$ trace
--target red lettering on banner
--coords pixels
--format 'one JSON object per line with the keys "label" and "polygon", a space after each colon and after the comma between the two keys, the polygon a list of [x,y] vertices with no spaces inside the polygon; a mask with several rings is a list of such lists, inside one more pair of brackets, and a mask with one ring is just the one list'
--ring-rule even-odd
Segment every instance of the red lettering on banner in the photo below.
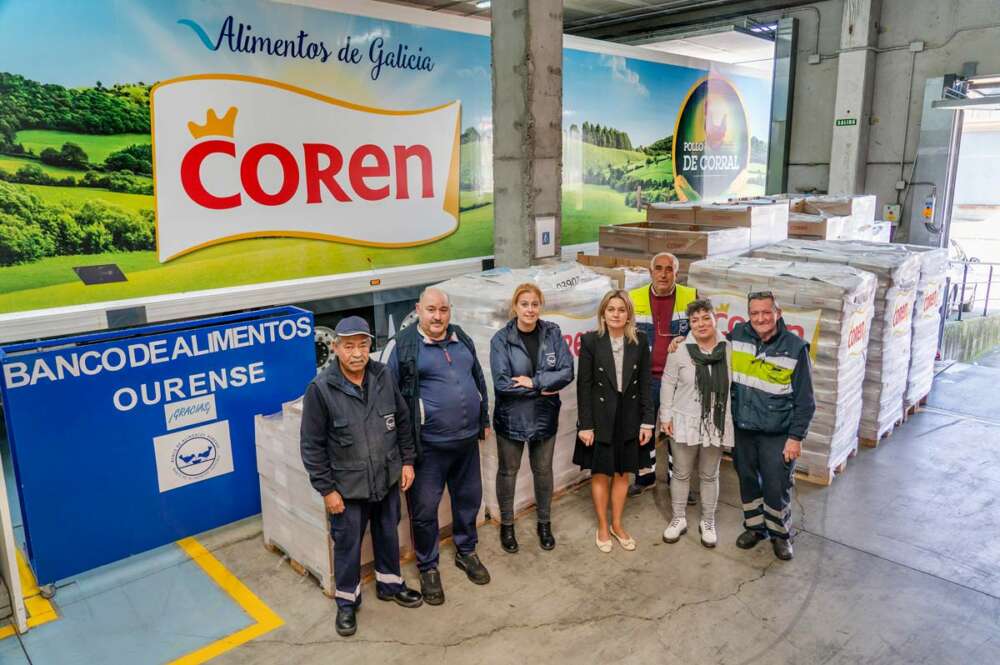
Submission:
{"label": "red lettering on banner", "polygon": [[563,340],[574,357],[579,357],[583,333],[579,332],[574,335],[564,334],[563,336]]}
{"label": "red lettering on banner", "polygon": [[210,140],[195,145],[184,155],[181,165],[181,182],[184,190],[192,201],[203,207],[216,210],[230,209],[241,205],[241,197],[239,193],[226,196],[216,196],[208,192],[201,180],[201,166],[203,161],[212,154],[224,154],[232,157],[236,157],[236,147],[232,142],[219,140]]}
{"label": "red lettering on banner", "polygon": [[[339,202],[350,202],[350,198],[336,181],[334,176],[342,169],[344,161],[341,152],[334,146],[327,144],[304,144],[305,177],[307,192],[307,203],[322,203],[320,188],[321,183]],[[319,164],[320,155],[326,156],[328,162],[327,167],[320,169]]]}
{"label": "red lettering on banner", "polygon": [[796,325],[786,325],[786,329],[803,339],[805,338],[805,331],[803,327]]}
{"label": "red lettering on banner", "polygon": [[[361,146],[352,154],[349,165],[349,178],[353,189],[362,199],[373,201],[384,199],[389,196],[390,190],[388,185],[374,189],[366,184],[365,180],[371,178],[387,178],[390,174],[390,167],[388,157],[380,147],[373,144],[366,144]],[[364,161],[368,157],[375,157],[375,165],[365,165]]]}
{"label": "red lettering on banner", "polygon": [[[289,201],[298,189],[299,179],[299,173],[296,161],[292,153],[282,146],[275,143],[262,143],[254,146],[247,151],[240,165],[240,176],[243,187],[247,194],[257,203],[268,206],[275,206],[283,204]],[[278,191],[274,194],[267,193],[263,188],[259,180],[259,165],[262,159],[268,156],[272,156],[278,159],[283,173],[282,183]]]}
{"label": "red lettering on banner", "polygon": [[428,148],[422,145],[407,146],[398,145],[394,146],[396,176],[396,199],[409,199],[407,160],[411,157],[417,157],[420,161],[422,185],[421,198],[434,198],[433,188],[432,163],[431,154]]}

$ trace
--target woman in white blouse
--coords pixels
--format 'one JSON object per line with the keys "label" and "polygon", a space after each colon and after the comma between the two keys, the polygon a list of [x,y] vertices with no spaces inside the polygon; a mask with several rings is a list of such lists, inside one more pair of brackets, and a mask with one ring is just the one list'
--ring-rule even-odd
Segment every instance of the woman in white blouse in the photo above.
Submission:
{"label": "woman in white blouse", "polygon": [[709,300],[701,299],[689,303],[687,312],[691,333],[686,342],[669,354],[662,381],[659,418],[662,430],[672,438],[673,475],[670,483],[673,517],[663,534],[664,543],[676,543],[687,531],[686,508],[690,478],[696,463],[701,483],[701,517],[699,528],[702,545],[714,548],[717,542],[715,518],[719,491],[718,477],[723,447],[733,447],[733,427],[730,406],[730,387],[732,370],[730,343],[717,333],[714,309]]}

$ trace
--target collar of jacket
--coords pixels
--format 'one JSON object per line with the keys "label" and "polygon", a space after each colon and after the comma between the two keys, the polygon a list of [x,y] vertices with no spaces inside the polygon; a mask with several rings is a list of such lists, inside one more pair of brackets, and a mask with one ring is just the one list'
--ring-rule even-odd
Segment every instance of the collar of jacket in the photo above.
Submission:
{"label": "collar of jacket", "polygon": [[[507,335],[506,334],[508,343],[521,344],[520,336],[517,327],[517,321],[516,317],[509,320],[505,327]],[[541,341],[543,343],[547,332],[552,327],[557,325],[544,320],[539,319],[536,324],[539,330]]]}
{"label": "collar of jacket", "polygon": [[[331,364],[327,372],[327,382],[333,387],[349,395],[354,396],[357,385],[349,381],[343,374],[338,360]],[[381,364],[369,359],[365,369],[365,375],[366,379],[370,375],[372,381],[371,385],[376,385],[386,368]]]}
{"label": "collar of jacket", "polygon": [[425,344],[430,345],[437,344],[444,341],[453,342],[460,342],[459,338],[454,326],[450,323],[447,328],[445,337],[439,340],[435,340],[431,338],[420,328],[419,323],[415,325],[419,339]]}

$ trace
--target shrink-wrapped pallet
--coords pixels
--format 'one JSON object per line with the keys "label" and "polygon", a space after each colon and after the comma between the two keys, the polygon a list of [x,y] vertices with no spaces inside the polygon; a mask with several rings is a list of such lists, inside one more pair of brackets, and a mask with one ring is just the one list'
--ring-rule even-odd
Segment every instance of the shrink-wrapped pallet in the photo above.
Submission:
{"label": "shrink-wrapped pallet", "polygon": [[745,202],[722,204],[715,204],[699,207],[694,214],[697,225],[712,228],[729,228],[740,227],[749,229],[749,248],[755,248],[767,245],[787,238],[789,233],[789,204],[785,201],[778,202],[766,199],[755,199]]}
{"label": "shrink-wrapped pallet", "polygon": [[[496,405],[489,359],[492,336],[509,321],[509,305],[515,287],[522,282],[534,282],[543,291],[545,302],[541,318],[558,324],[574,359],[574,371],[582,333],[596,328],[596,311],[601,299],[613,287],[610,278],[595,272],[577,263],[562,263],[556,265],[514,270],[501,269],[458,277],[436,285],[449,295],[452,307],[452,322],[461,326],[472,338],[489,387],[491,411]],[[576,434],[577,407],[575,381],[560,392],[561,409],[553,456],[554,490],[563,489],[585,478],[586,474],[572,463]],[[495,434],[481,444],[481,463],[484,503],[489,516],[499,520],[499,508],[496,492],[496,482],[499,463]],[[536,503],[526,446],[517,480],[514,509],[518,512]]]}
{"label": "shrink-wrapped pallet", "polygon": [[816,411],[803,447],[799,465],[812,476],[829,476],[830,470],[841,464],[857,447],[862,404],[861,387],[864,380],[869,329],[874,311],[875,276],[853,267],[740,257],[707,259],[693,264],[689,284],[697,289],[700,296],[710,298],[715,306],[720,330],[726,333],[738,323],[748,321],[747,293],[755,291],[772,291],[783,310],[783,317],[788,329],[809,342]]}
{"label": "shrink-wrapped pallet", "polygon": [[875,313],[871,328],[860,434],[862,439],[873,443],[892,430],[903,414],[903,398],[907,384],[906,377],[909,369],[913,309],[920,272],[920,256],[897,245],[859,241],[795,240],[791,239],[753,252],[754,256],[779,260],[805,261],[849,265],[874,273],[879,281],[875,301]]}
{"label": "shrink-wrapped pallet", "polygon": [[[267,545],[279,549],[298,565],[316,578],[325,594],[332,597],[335,591],[332,540],[324,501],[311,485],[300,455],[300,427],[302,415],[302,399],[284,404],[282,412],[271,415],[257,415],[255,419],[255,446],[261,497],[263,539]],[[405,557],[412,551],[410,521],[405,500],[401,496],[401,519],[398,529],[401,557]],[[370,529],[362,542],[361,560],[362,570],[366,573],[372,570],[374,559]]]}

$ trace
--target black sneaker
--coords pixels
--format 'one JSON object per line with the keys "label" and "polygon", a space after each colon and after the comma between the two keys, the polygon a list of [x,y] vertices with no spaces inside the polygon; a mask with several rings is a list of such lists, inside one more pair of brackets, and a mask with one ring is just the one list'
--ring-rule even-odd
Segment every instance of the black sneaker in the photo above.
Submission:
{"label": "black sneaker", "polygon": [[467,554],[456,553],[455,562],[457,567],[466,572],[468,579],[474,583],[480,585],[484,585],[489,583],[491,579],[489,572],[479,559],[478,555],[474,552]]}
{"label": "black sneaker", "polygon": [[407,588],[404,583],[402,588],[395,593],[390,593],[384,594],[377,591],[376,594],[378,599],[384,601],[393,601],[402,606],[408,608],[415,608],[423,605],[423,599],[421,593],[415,590]]}
{"label": "black sneaker", "polygon": [[335,629],[339,636],[346,637],[356,634],[357,626],[355,607],[342,607],[338,606],[335,624]]}
{"label": "black sneaker", "polygon": [[739,536],[736,542],[737,547],[748,550],[753,548],[761,541],[766,539],[767,537],[766,533],[747,529]]}
{"label": "black sneaker", "polygon": [[630,484],[627,494],[630,497],[635,497],[640,495],[647,490],[654,487],[655,483],[643,484],[635,483],[631,485]]}
{"label": "black sneaker", "polygon": [[420,573],[421,587],[421,593],[424,601],[430,605],[440,605],[444,603],[445,599],[440,574],[437,567]]}
{"label": "black sneaker", "polygon": [[786,538],[772,538],[772,544],[773,550],[776,557],[781,560],[786,561],[792,560],[794,556],[792,544],[790,540]]}
{"label": "black sneaker", "polygon": [[551,530],[551,522],[537,523],[537,531],[540,545],[543,550],[550,550],[554,549],[556,542]]}
{"label": "black sneaker", "polygon": [[518,552],[519,548],[516,538],[514,525],[500,525],[500,540],[502,549],[506,552],[510,553],[514,553]]}

